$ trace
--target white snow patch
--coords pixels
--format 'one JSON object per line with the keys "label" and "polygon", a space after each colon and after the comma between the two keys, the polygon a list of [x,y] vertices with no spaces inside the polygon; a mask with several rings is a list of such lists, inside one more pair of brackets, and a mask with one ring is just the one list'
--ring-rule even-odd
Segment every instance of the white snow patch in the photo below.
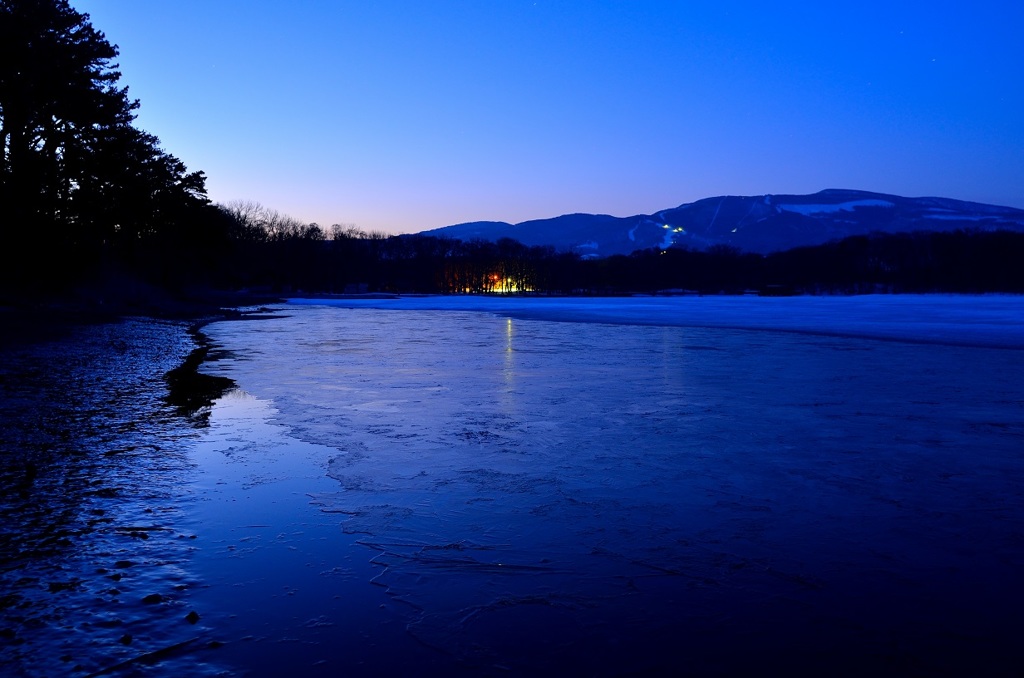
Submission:
{"label": "white snow patch", "polygon": [[826,213],[833,213],[841,211],[852,211],[856,208],[861,207],[880,207],[891,208],[895,206],[892,202],[875,199],[865,199],[835,204],[781,204],[777,206],[777,210],[792,212],[807,215]]}
{"label": "white snow patch", "polygon": [[638,228],[638,225],[630,229],[628,233],[628,237],[631,242],[635,242],[635,233]]}
{"label": "white snow patch", "polygon": [[983,221],[995,219],[993,215],[978,215],[950,214],[931,213],[922,215],[929,219],[963,221]]}

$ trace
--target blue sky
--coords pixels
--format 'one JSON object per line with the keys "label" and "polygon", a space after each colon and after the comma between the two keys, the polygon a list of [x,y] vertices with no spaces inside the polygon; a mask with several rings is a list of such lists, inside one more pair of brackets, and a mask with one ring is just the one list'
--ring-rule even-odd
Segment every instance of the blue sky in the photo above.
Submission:
{"label": "blue sky", "polygon": [[228,0],[69,0],[120,48],[123,82],[142,103],[137,125],[159,136],[167,150],[206,174],[213,201],[252,200],[305,221],[400,233],[477,220],[521,221],[575,212],[627,215],[652,212],[709,196],[814,192],[826,188],[853,188],[912,196],[935,195],[1024,208],[1024,4],[1018,1],[810,3],[505,0],[332,1]]}

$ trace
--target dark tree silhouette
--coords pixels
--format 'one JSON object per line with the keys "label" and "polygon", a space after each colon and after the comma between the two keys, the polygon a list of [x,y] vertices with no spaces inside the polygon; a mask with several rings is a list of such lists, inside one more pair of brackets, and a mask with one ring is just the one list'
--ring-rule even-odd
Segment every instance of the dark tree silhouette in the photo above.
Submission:
{"label": "dark tree silhouette", "polygon": [[2,170],[5,204],[17,220],[53,219],[58,204],[71,188],[66,165],[85,153],[94,130],[130,121],[135,104],[127,100],[126,90],[115,87],[119,75],[111,61],[119,53],[88,22],[86,16],[77,13],[64,2],[44,0],[1,0],[0,5],[0,113],[3,117],[2,134],[4,148]]}
{"label": "dark tree silhouette", "polygon": [[18,271],[33,284],[71,282],[85,272],[113,259],[147,269],[154,251],[170,255],[181,238],[168,232],[213,220],[212,209],[207,209],[203,173],[187,171],[181,161],[161,150],[158,138],[132,127],[138,102],[129,98],[114,61],[119,50],[90,24],[88,15],[77,12],[64,0],[0,0],[0,174],[0,209],[4,211],[5,271]]}

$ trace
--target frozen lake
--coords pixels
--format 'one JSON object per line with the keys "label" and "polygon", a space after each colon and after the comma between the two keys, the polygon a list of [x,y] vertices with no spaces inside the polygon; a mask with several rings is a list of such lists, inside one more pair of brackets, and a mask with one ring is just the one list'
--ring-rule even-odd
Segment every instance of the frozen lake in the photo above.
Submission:
{"label": "frozen lake", "polygon": [[202,369],[234,380],[240,389],[217,401],[193,454],[199,469],[194,484],[195,575],[209,584],[192,598],[204,626],[225,642],[217,657],[254,675],[415,673],[616,674],[687,670],[699,674],[780,670],[858,674],[1010,673],[1024,666],[1024,590],[1019,582],[1024,552],[1024,300],[1016,297],[859,297],[851,298],[538,299],[424,298],[390,300],[292,301],[272,320],[215,323],[204,330],[224,355]]}

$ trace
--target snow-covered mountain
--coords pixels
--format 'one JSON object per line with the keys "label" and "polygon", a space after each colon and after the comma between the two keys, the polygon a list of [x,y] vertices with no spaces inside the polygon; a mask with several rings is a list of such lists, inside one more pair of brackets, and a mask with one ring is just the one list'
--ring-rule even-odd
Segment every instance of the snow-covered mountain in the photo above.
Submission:
{"label": "snow-covered mountain", "polygon": [[703,249],[716,245],[728,245],[747,252],[768,253],[800,246],[815,245],[852,236],[875,232],[946,231],[965,229],[1024,231],[1024,210],[935,197],[914,198],[844,189],[829,189],[810,195],[723,196],[708,198],[651,214],[620,218],[607,215],[576,214],[512,224],[501,222],[471,222],[425,231],[423,235],[444,236],[465,241],[475,239],[496,241],[507,236],[528,245],[550,245],[560,250],[573,250],[584,256],[604,257],[653,247],[664,249],[674,246]]}

